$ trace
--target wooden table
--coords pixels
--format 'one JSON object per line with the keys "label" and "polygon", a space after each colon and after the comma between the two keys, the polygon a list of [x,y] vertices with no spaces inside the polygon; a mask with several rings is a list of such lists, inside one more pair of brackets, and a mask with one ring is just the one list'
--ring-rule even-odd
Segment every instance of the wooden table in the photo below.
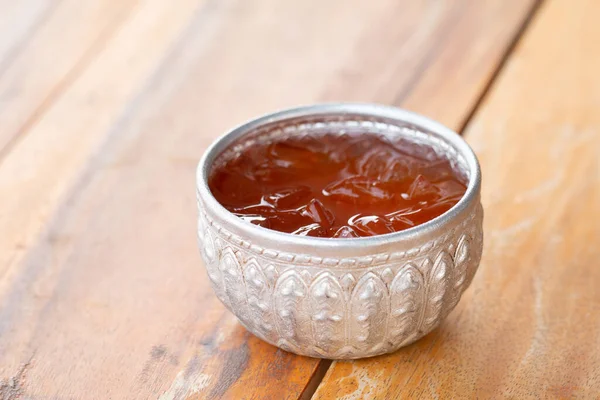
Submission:
{"label": "wooden table", "polygon": [[[600,7],[596,0],[547,0],[540,5],[532,0],[379,0],[375,1],[183,0],[0,0],[0,399],[240,399],[553,398],[600,398]],[[400,106],[428,115],[463,133],[480,158],[484,175],[485,248],[480,270],[456,310],[441,327],[417,343],[390,355],[353,362],[330,362],[291,355],[266,344],[247,333],[213,296],[196,248],[194,176],[196,163],[206,146],[226,129],[256,115],[286,106],[334,100],[378,102]]]}

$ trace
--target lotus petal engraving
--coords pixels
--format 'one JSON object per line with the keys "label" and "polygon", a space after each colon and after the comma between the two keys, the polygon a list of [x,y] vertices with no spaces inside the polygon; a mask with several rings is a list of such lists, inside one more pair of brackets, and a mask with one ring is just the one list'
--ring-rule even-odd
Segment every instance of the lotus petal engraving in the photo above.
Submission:
{"label": "lotus petal engraving", "polygon": [[318,346],[328,352],[341,348],[344,344],[345,340],[345,308],[346,300],[342,288],[333,274],[326,272],[319,275],[313,282],[310,288],[309,307],[310,317],[312,321],[312,326],[313,338]]}
{"label": "lotus petal engraving", "polygon": [[[357,258],[343,259],[335,266],[324,266],[319,257],[303,258],[301,254],[293,261],[281,258],[277,250],[264,250],[251,243],[247,246],[215,224],[205,219],[206,229],[198,231],[202,256],[214,290],[223,303],[236,314],[244,326],[259,337],[289,351],[316,357],[347,358],[385,353],[412,342],[432,330],[453,308],[475,272],[481,256],[482,244],[481,220],[475,217],[466,225],[434,242],[427,242],[409,256],[406,250],[400,259],[380,255],[371,258],[380,262],[363,273]],[[403,259],[408,260],[400,269],[397,263]],[[452,253],[444,250],[454,248]]]}
{"label": "lotus petal engraving", "polygon": [[454,259],[455,264],[454,273],[454,288],[459,290],[465,281],[466,275],[466,270],[468,261],[471,254],[471,247],[470,240],[468,236],[463,234],[459,239]]}
{"label": "lotus petal engraving", "polygon": [[346,273],[341,279],[341,283],[343,287],[347,293],[351,293],[356,283],[356,279],[354,277],[351,273]]}
{"label": "lotus petal engraving", "polygon": [[247,288],[247,297],[249,310],[251,319],[264,336],[269,337],[274,329],[272,320],[271,301],[271,290],[268,285],[267,280],[261,268],[256,259],[252,258],[246,264],[244,268],[244,276]]}
{"label": "lotus petal engraving", "polygon": [[386,331],[387,313],[389,309],[389,298],[387,288],[381,279],[371,271],[361,277],[352,294],[351,303],[351,313],[350,330],[351,338],[359,349],[367,349],[373,344],[383,341],[386,335]]}
{"label": "lotus petal engraving", "polygon": [[394,278],[394,274],[391,268],[387,267],[389,268],[385,268],[381,273],[381,276],[382,280],[387,284],[385,285],[389,285]]}
{"label": "lotus petal engraving", "polygon": [[441,251],[435,261],[431,268],[425,267],[431,264],[430,259],[425,260],[423,270],[429,270],[426,295],[427,300],[424,309],[423,318],[421,326],[421,330],[426,333],[432,330],[437,324],[442,314],[443,302],[446,291],[447,276],[452,264],[452,260],[446,251]]}
{"label": "lotus petal engraving", "polygon": [[223,277],[216,259],[211,260],[207,254],[206,249],[207,247],[214,248],[212,244],[213,240],[212,236],[209,230],[207,229],[202,236],[199,231],[198,237],[202,239],[200,247],[203,261],[212,286],[218,298],[227,305],[229,302],[224,291],[224,286]]}
{"label": "lotus petal engraving", "polygon": [[[420,338],[436,327],[458,302],[459,296],[469,285],[479,264],[483,249],[483,209],[480,203],[480,175],[475,159],[466,146],[457,144],[462,139],[405,112],[399,112],[377,106],[334,106],[315,106],[289,114],[281,113],[274,120],[269,118],[232,131],[233,146],[226,148],[214,146],[197,170],[197,194],[199,214],[197,235],[202,258],[215,293],[227,308],[233,312],[247,329],[261,338],[285,350],[309,356],[342,359],[362,358],[389,352]],[[461,213],[445,214],[426,231],[416,227],[412,234],[370,238],[354,246],[351,242],[328,242],[310,238],[297,239],[294,235],[280,241],[265,231],[246,226],[244,230],[217,206],[206,182],[212,164],[219,157],[236,156],[255,140],[266,140],[283,135],[309,134],[313,131],[346,132],[364,128],[370,132],[427,142],[449,157],[470,181]],[[250,141],[241,140],[245,134],[253,135]]]}
{"label": "lotus petal engraving", "polygon": [[217,252],[213,237],[207,228],[203,237],[203,252],[207,263],[214,263],[217,257],[216,256]]}
{"label": "lotus petal engraving", "polygon": [[287,342],[297,345],[304,342],[309,336],[310,331],[310,327],[302,321],[304,315],[306,311],[306,299],[308,292],[308,288],[298,273],[293,270],[287,270],[278,280],[275,289],[275,305],[276,323],[280,337],[284,338]]}
{"label": "lotus petal engraving", "polygon": [[390,287],[391,309],[389,332],[389,341],[396,343],[400,343],[409,340],[413,337],[418,334],[419,321],[425,301],[425,289],[423,276],[416,266],[412,264],[406,264],[397,274]]}
{"label": "lotus petal engraving", "polygon": [[471,256],[471,242],[468,235],[464,234],[459,238],[454,257],[454,267],[452,271],[451,288],[449,288],[448,301],[448,309],[450,310],[454,308],[458,302],[465,288],[465,283],[467,279],[467,270]]}
{"label": "lotus petal engraving", "polygon": [[247,316],[247,302],[245,286],[242,271],[238,261],[232,249],[229,247],[223,250],[220,265],[222,271],[224,287],[230,306],[241,311],[239,316],[246,325],[250,325]]}
{"label": "lotus petal engraving", "polygon": [[270,286],[274,288],[276,281],[278,274],[277,268],[274,265],[270,264],[264,269],[264,273]]}

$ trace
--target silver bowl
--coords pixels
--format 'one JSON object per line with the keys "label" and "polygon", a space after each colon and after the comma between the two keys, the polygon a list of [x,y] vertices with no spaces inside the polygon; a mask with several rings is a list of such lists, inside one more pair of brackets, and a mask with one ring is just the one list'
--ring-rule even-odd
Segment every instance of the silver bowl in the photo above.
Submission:
{"label": "silver bowl", "polygon": [[[475,154],[460,136],[438,123],[410,112],[386,106],[367,104],[324,104],[290,109],[260,117],[231,130],[212,144],[200,161],[197,172],[197,188],[199,215],[198,234],[202,257],[215,294],[249,331],[263,340],[290,352],[313,357],[337,359],[354,359],[392,352],[422,337],[439,325],[455,306],[473,278],[481,258],[483,241],[482,224],[483,212],[480,200],[480,169]],[[398,135],[429,144],[449,158],[455,167],[468,178],[468,188],[462,199],[451,209],[437,218],[404,231],[371,237],[343,239],[304,237],[270,230],[245,222],[228,211],[213,197],[207,183],[211,168],[223,160],[240,153],[251,143],[283,136],[322,132],[349,132],[353,131],[382,134],[392,138]]]}

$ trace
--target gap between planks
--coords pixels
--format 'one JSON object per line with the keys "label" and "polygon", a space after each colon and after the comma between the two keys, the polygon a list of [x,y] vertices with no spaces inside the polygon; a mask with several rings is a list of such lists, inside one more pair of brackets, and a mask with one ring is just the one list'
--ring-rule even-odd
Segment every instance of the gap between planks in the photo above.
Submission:
{"label": "gap between planks", "polygon": [[[318,385],[321,381],[328,368],[331,363],[330,361],[321,361],[318,366],[312,374],[305,388],[302,393],[301,398],[310,398],[314,393]],[[486,90],[480,90],[481,93],[476,94],[476,101],[473,101],[473,105],[478,103],[477,99],[479,99],[486,94]],[[516,39],[521,34],[524,29],[524,25],[520,30],[516,31],[513,35]],[[496,64],[496,68],[492,68],[495,72],[500,68],[502,64],[501,62]],[[510,46],[502,53],[508,53],[513,49]],[[491,75],[491,79],[487,79],[488,82],[495,77],[495,73]],[[507,57],[507,54],[504,55],[501,60]],[[66,91],[67,87],[64,88]]]}
{"label": "gap between planks", "polygon": [[[500,60],[480,94],[474,102],[472,108],[465,118],[460,124],[456,132],[462,136],[469,124],[477,113],[488,94],[496,81],[511,55],[521,40],[537,14],[545,0],[537,0],[526,16],[523,22],[515,34],[513,39],[502,56]],[[318,388],[329,369],[335,362],[335,360],[328,360],[322,359],[305,387],[298,400],[307,400],[311,399]],[[401,92],[398,96],[401,100],[403,97]],[[393,104],[396,106],[401,106],[401,104]]]}
{"label": "gap between planks", "polygon": [[516,33],[512,41],[493,72],[489,80],[483,89],[479,97],[475,101],[470,113],[467,114],[465,118],[460,124],[456,132],[457,132],[462,136],[473,118],[477,113],[493,86],[514,50],[522,39],[526,30],[531,24],[545,0],[536,0],[530,11],[526,17],[523,23]]}

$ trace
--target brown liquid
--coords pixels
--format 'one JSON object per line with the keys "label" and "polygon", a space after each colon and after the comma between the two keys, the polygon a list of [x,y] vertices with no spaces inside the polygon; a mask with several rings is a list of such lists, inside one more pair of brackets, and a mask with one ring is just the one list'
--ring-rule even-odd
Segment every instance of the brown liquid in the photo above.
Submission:
{"label": "brown liquid", "polygon": [[347,237],[370,236],[399,231],[421,224],[442,214],[458,202],[466,190],[464,178],[454,171],[449,161],[427,146],[402,139],[391,141],[381,135],[365,134],[340,135],[334,134],[277,139],[265,144],[252,144],[239,157],[227,161],[211,172],[209,187],[216,198],[225,208],[246,221],[274,230],[301,235],[327,237]]}

